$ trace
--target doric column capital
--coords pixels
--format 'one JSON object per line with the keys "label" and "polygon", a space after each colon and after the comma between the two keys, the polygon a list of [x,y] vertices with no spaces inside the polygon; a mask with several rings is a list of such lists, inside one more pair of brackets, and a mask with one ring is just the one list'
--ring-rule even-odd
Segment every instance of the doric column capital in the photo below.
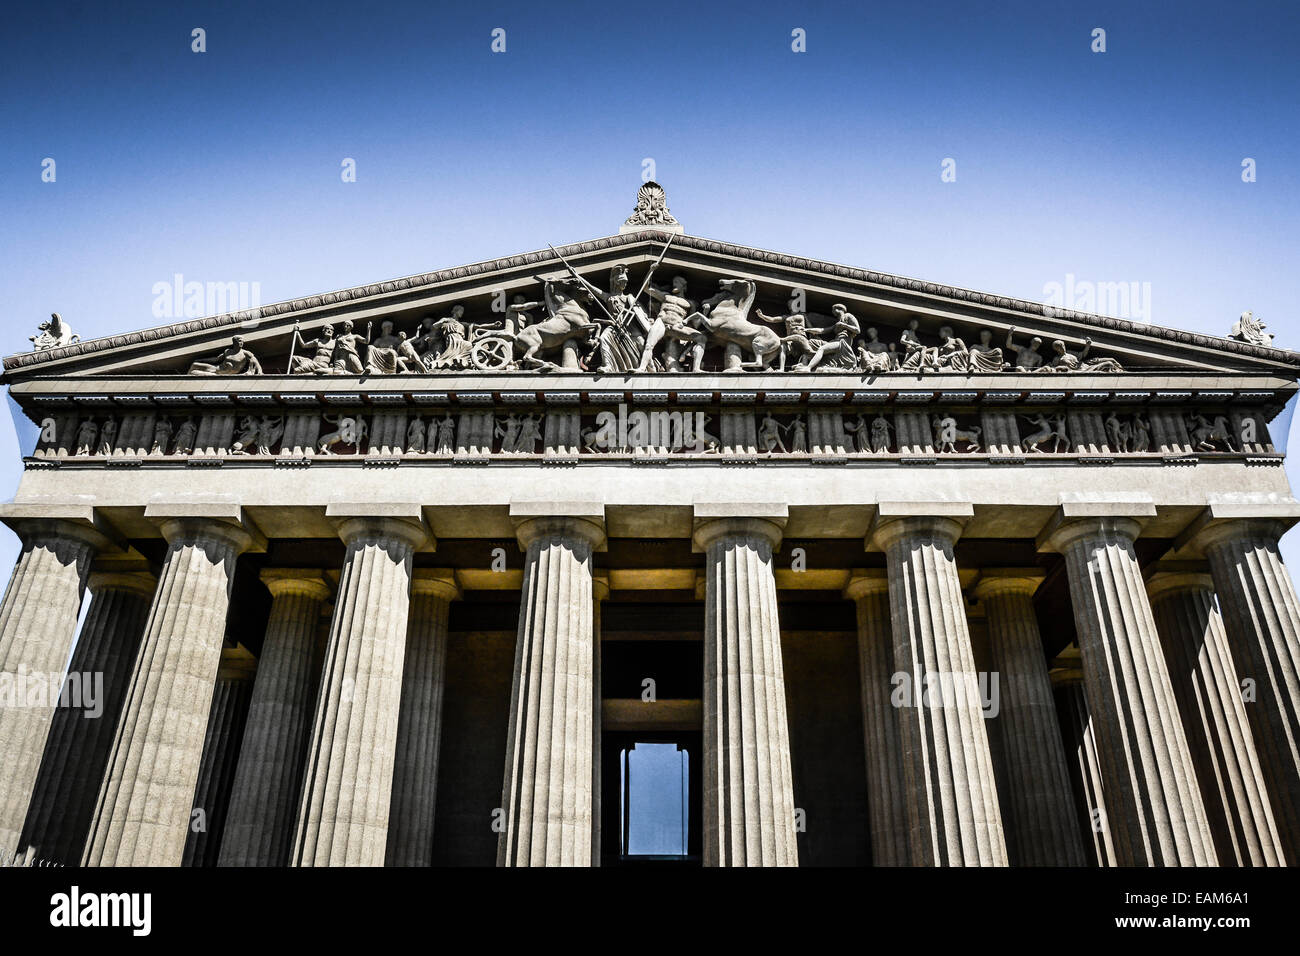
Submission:
{"label": "doric column capital", "polygon": [[846,599],[855,600],[872,594],[888,592],[888,574],[886,569],[855,569],[852,573],[848,583],[844,588],[842,594]]}
{"label": "doric column capital", "polygon": [[1083,537],[1118,535],[1135,541],[1144,523],[1156,515],[1155,505],[1149,496],[1139,495],[1121,497],[1105,495],[1063,494],[1058,508],[1037,537],[1037,550],[1064,552],[1071,544]]}
{"label": "doric column capital", "polygon": [[112,590],[126,591],[151,599],[156,591],[157,578],[151,571],[91,571],[88,584],[93,595]]}
{"label": "doric column capital", "polygon": [[406,544],[413,550],[436,549],[436,541],[425,521],[422,507],[416,502],[334,502],[326,506],[326,518],[333,523],[345,544],[350,545],[367,538],[380,539],[389,538]]}
{"label": "doric column capital", "polygon": [[767,541],[774,552],[779,549],[788,517],[788,508],[785,504],[765,502],[696,502],[693,506],[693,551],[706,552],[710,543],[725,535],[753,535]]}
{"label": "doric column capital", "polygon": [[1040,535],[1038,541],[1039,550],[1063,552],[1080,539],[1102,536],[1118,536],[1135,542],[1141,531],[1142,521],[1132,517],[1116,515],[1068,518],[1051,522]]}
{"label": "doric column capital", "polygon": [[606,542],[606,529],[603,503],[587,501],[557,501],[511,501],[509,508],[510,518],[515,527],[517,539],[522,550],[526,551],[532,543],[544,537],[572,538],[588,542],[593,552],[603,550]]}
{"label": "doric column capital", "polygon": [[1277,518],[1263,517],[1244,517],[1218,520],[1204,517],[1196,522],[1185,537],[1188,544],[1194,549],[1208,555],[1217,548],[1235,541],[1252,540],[1262,541],[1275,546],[1290,526],[1289,522]]}
{"label": "doric column capital", "polygon": [[412,596],[421,595],[430,595],[442,598],[448,602],[461,599],[462,593],[455,580],[454,572],[450,569],[417,568],[412,573],[411,592]]}
{"label": "doric column capital", "polygon": [[1150,568],[1146,576],[1146,586],[1149,600],[1154,604],[1158,599],[1171,595],[1199,591],[1214,591],[1213,579],[1208,569],[1168,566],[1161,561]]}
{"label": "doric column capital", "polygon": [[161,524],[161,532],[169,545],[215,543],[230,547],[236,555],[240,554],[250,549],[254,543],[254,537],[240,525],[207,518],[178,517],[163,520]]}
{"label": "doric column capital", "polygon": [[951,545],[960,537],[965,526],[973,516],[973,506],[968,502],[936,501],[883,501],[878,504],[872,525],[863,545],[870,550],[886,550],[902,537],[935,538],[946,539]]}
{"label": "doric column capital", "polygon": [[286,594],[302,594],[317,600],[327,600],[330,596],[332,589],[328,578],[318,569],[276,568],[265,568],[259,574],[260,579],[274,598]]}
{"label": "doric column capital", "polygon": [[1007,594],[1023,594],[1032,597],[1045,578],[1044,572],[1035,568],[985,568],[980,570],[980,576],[972,591],[975,597],[981,600],[989,596]]}
{"label": "doric column capital", "polygon": [[73,505],[26,503],[0,503],[0,520],[14,531],[25,544],[41,541],[64,541],[87,545],[93,553],[113,550],[117,547],[116,534],[106,527],[93,508],[86,505]]}
{"label": "doric column capital", "polygon": [[233,647],[222,647],[220,663],[217,675],[217,681],[249,681],[253,679],[257,671],[258,659],[240,643]]}

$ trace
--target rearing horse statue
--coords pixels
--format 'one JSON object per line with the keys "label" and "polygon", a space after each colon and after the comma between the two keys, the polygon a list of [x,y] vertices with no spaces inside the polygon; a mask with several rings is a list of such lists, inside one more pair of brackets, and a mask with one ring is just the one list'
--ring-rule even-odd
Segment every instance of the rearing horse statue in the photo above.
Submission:
{"label": "rearing horse statue", "polygon": [[[752,281],[744,279],[721,279],[719,283],[720,291],[702,304],[700,311],[689,317],[685,322],[704,330],[713,342],[723,344],[726,350],[726,371],[741,371],[747,368],[764,370],[781,351],[781,338],[773,329],[750,322],[748,315],[756,297],[757,287]],[[740,352],[743,347],[753,354],[753,362],[741,362]]]}

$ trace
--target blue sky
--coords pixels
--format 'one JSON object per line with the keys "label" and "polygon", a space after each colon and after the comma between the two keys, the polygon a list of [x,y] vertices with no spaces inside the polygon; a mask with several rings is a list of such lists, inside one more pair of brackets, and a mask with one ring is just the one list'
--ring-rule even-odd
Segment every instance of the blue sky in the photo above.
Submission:
{"label": "blue sky", "polygon": [[[1300,6],[1293,3],[982,3],[478,4],[451,11],[436,4],[51,3],[8,9],[0,46],[0,349],[22,351],[40,318],[58,310],[83,337],[152,326],[153,285],[178,273],[193,281],[258,283],[264,303],[612,233],[630,210],[646,157],[689,233],[1038,300],[1049,282],[1145,283],[1153,323],[1222,334],[1247,307],[1268,322],[1280,345],[1300,348],[1292,285],[1297,268]],[[8,422],[0,432],[0,493],[10,496],[20,474]],[[7,576],[17,544],[5,531],[0,576]],[[491,30],[506,29],[506,53],[491,53]],[[207,53],[191,52],[191,29],[205,29]],[[792,29],[806,30],[807,53],[791,52]],[[357,182],[340,181],[342,159],[356,160]],[[1242,183],[1241,161],[1255,159],[1258,181]],[[1090,51],[1095,27],[1106,29],[1106,53]],[[41,182],[41,161],[55,159],[57,181]],[[940,181],[945,158],[956,160],[956,182]]]}

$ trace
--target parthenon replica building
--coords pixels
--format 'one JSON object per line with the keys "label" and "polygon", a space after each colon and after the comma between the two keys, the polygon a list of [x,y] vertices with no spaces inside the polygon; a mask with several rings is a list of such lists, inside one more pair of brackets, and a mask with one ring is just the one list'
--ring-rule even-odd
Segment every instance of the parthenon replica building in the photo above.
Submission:
{"label": "parthenon replica building", "polygon": [[644,183],[629,219],[610,237],[84,342],[56,314],[3,369],[11,398],[38,433],[13,502],[0,507],[23,547],[0,610],[0,853],[19,862],[99,866],[762,865],[1293,865],[1300,861],[1300,607],[1277,542],[1300,515],[1283,470],[1284,409],[1296,393],[1300,354],[1278,349],[1249,312],[1221,339],[693,237],[674,219],[661,186]]}

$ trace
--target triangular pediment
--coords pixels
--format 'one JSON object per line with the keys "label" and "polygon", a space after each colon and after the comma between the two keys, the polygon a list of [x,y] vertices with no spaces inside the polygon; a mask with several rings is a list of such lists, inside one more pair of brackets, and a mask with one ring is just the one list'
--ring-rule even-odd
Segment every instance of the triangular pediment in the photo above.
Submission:
{"label": "triangular pediment", "polygon": [[[350,321],[356,334],[378,338],[385,322],[393,322],[392,333],[416,341],[424,319],[437,320],[457,313],[469,339],[484,325],[503,322],[503,309],[518,297],[542,303],[544,279],[566,280],[568,264],[596,288],[608,292],[612,266],[626,265],[630,292],[636,291],[654,265],[654,284],[669,287],[676,276],[686,279],[686,297],[697,304],[718,292],[720,280],[739,279],[754,283],[753,302],[745,320],[787,339],[794,330],[776,319],[802,310],[808,326],[827,326],[846,310],[860,329],[846,356],[867,344],[868,329],[876,329],[877,353],[893,347],[893,371],[848,360],[827,362],[817,371],[872,377],[952,372],[1015,371],[1017,352],[1005,347],[1011,329],[1016,349],[1041,339],[1037,354],[1050,365],[1056,340],[1070,356],[1080,357],[1088,338],[1092,344],[1075,370],[1103,374],[1150,373],[1256,373],[1293,378],[1300,356],[1293,352],[1109,317],[1052,308],[1041,304],[684,235],[671,234],[644,230],[419,275],[10,356],[5,359],[5,379],[11,382],[46,376],[187,375],[195,362],[210,363],[239,334],[265,375],[288,375],[291,339],[295,324],[310,342],[326,323],[339,330]],[[965,351],[979,343],[985,329],[989,347],[1002,350],[1004,368],[964,368],[969,359],[932,368],[931,358],[946,348],[940,332],[946,327]],[[431,376],[514,369],[520,348],[497,368],[465,360],[420,372]],[[728,360],[723,339],[710,333],[702,371],[722,371]],[[931,352],[908,365],[906,334],[915,322],[914,339]],[[801,348],[785,345],[786,372],[800,372]],[[610,313],[591,298],[582,305],[593,319],[604,320]],[[738,353],[747,365],[762,357],[741,342]],[[644,295],[637,302],[652,317],[658,305]],[[595,371],[599,356],[592,355],[579,371]],[[556,360],[555,348],[542,348],[537,357]],[[546,317],[545,305],[528,315],[535,322]],[[829,331],[816,345],[835,340]],[[770,369],[776,371],[778,355],[771,355]],[[413,371],[414,363],[391,371]]]}

